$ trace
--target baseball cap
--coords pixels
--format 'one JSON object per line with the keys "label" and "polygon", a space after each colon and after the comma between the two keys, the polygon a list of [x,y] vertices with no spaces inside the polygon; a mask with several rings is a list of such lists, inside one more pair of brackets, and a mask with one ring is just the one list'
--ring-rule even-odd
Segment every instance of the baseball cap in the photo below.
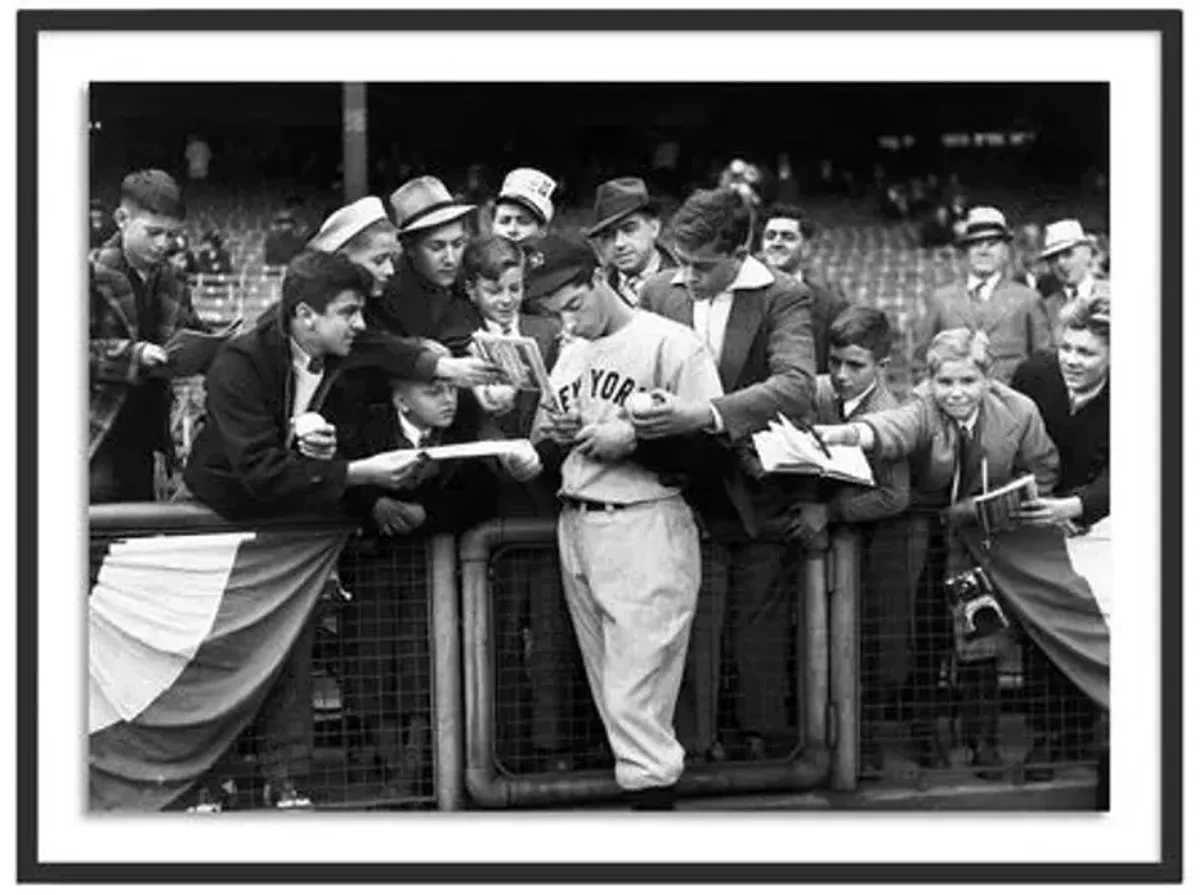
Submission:
{"label": "baseball cap", "polygon": [[551,198],[557,184],[552,178],[537,169],[529,168],[519,168],[512,171],[506,176],[498,196],[498,200],[509,200],[527,208],[537,216],[543,225],[548,224],[553,216],[554,210]]}
{"label": "baseball cap", "polygon": [[536,300],[548,296],[582,274],[589,275],[600,266],[593,246],[580,234],[563,234],[555,233],[547,236],[533,245],[527,253],[524,293],[526,300]]}

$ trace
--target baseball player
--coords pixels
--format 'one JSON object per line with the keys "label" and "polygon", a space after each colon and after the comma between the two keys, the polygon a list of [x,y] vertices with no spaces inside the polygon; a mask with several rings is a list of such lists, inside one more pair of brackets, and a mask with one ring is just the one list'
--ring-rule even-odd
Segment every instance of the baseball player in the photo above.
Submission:
{"label": "baseball player", "polygon": [[558,543],[564,591],[586,668],[590,687],[616,760],[615,779],[637,810],[672,810],[674,787],[684,768],[684,750],[674,735],[673,720],[701,578],[700,540],[692,512],[676,487],[663,484],[657,472],[634,459],[637,440],[628,413],[669,393],[687,401],[708,401],[722,394],[718,372],[702,342],[690,329],[663,317],[628,306],[609,285],[592,248],[582,237],[551,235],[540,246],[541,264],[529,273],[525,293],[559,316],[571,337],[549,376],[557,408],[541,407],[532,432],[543,458],[562,463]]}

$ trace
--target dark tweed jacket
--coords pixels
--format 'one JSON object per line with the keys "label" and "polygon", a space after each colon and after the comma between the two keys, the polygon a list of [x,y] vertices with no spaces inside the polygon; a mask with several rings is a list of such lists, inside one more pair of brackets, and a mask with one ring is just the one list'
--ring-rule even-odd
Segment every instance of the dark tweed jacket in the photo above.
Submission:
{"label": "dark tweed jacket", "polygon": [[153,313],[153,323],[147,330],[139,327],[135,292],[128,278],[129,270],[116,233],[99,252],[89,270],[89,461],[107,437],[123,406],[135,389],[148,389],[153,397],[146,405],[155,409],[154,418],[137,419],[136,424],[153,432],[153,446],[173,458],[172,443],[169,434],[170,389],[167,381],[148,378],[139,360],[148,344],[163,345],[177,331],[184,328],[205,329],[193,306],[189,289],[167,265],[161,265],[149,273],[146,284]]}

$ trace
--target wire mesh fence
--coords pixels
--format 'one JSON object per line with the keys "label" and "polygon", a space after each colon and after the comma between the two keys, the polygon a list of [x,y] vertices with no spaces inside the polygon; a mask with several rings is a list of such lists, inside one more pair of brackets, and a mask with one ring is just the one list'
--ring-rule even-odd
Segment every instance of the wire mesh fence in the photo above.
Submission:
{"label": "wire mesh fence", "polygon": [[965,774],[979,780],[1018,783],[1049,780],[1095,762],[1106,735],[1097,710],[1047,658],[1008,612],[1009,626],[972,640],[957,636],[944,581],[956,565],[948,560],[954,548],[936,514],[915,513],[865,528],[860,570],[861,590],[859,661],[860,730],[859,775],[863,780],[956,779]]}

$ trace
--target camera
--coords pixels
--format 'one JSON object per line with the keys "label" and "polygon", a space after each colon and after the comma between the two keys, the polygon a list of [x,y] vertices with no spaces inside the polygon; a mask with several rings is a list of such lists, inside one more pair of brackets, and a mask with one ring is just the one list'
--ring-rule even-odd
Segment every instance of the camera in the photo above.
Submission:
{"label": "camera", "polygon": [[947,598],[954,616],[956,629],[967,642],[986,637],[1008,629],[1010,624],[994,592],[990,582],[983,570],[977,567],[948,577],[943,581]]}

